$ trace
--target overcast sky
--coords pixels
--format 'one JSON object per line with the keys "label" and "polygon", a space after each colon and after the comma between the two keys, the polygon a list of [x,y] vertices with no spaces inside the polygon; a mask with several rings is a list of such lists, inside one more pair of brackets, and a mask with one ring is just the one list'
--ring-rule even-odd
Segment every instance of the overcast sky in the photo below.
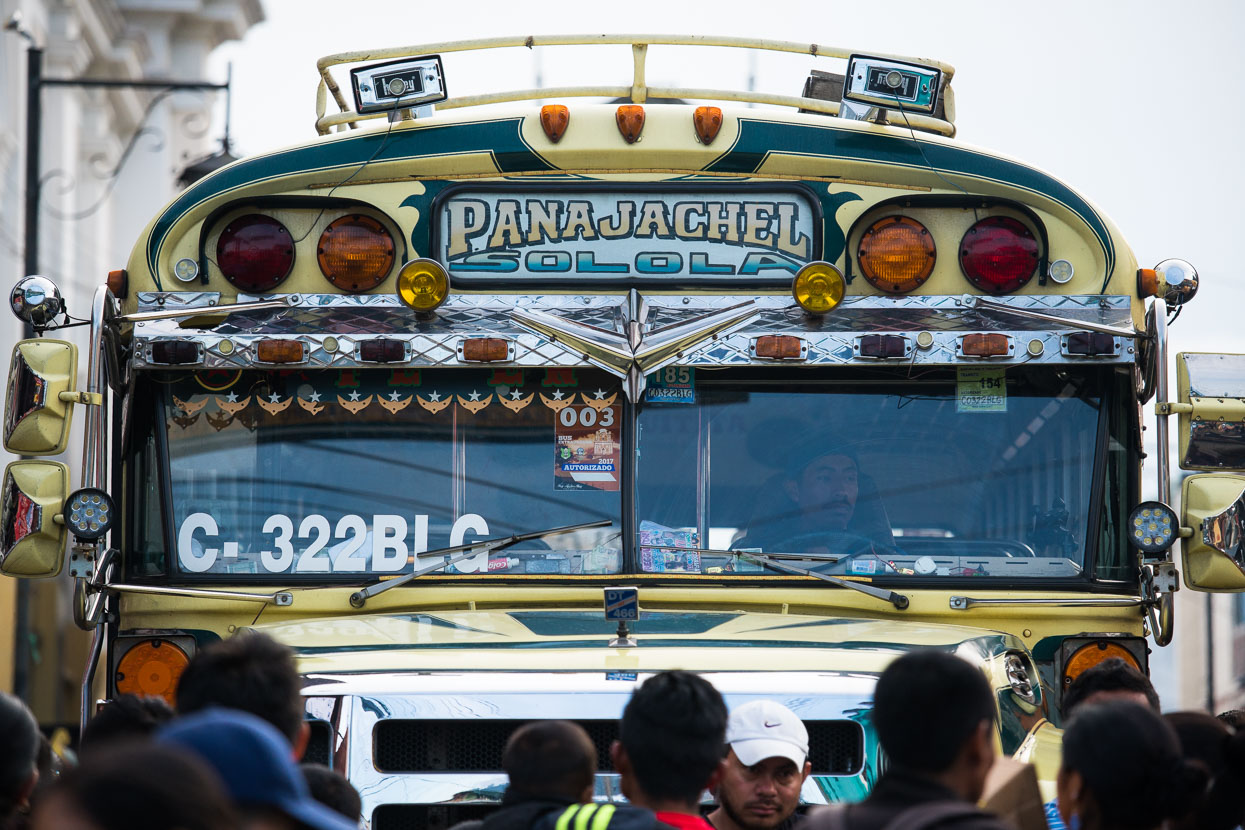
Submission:
{"label": "overcast sky", "polygon": [[[442,3],[377,0],[364,4],[323,0],[263,0],[268,18],[242,41],[219,49],[213,65],[218,76],[230,60],[234,70],[233,129],[236,151],[247,155],[314,138],[315,60],[324,55],[351,50],[503,35],[637,31],[755,36],[935,58],[954,66],[959,140],[1006,153],[1054,173],[1115,219],[1144,267],[1174,255],[1192,261],[1203,278],[1203,289],[1172,330],[1177,349],[1237,350],[1238,311],[1245,294],[1234,265],[1243,238],[1241,192],[1245,183],[1245,53],[1238,40],[1245,29],[1245,4],[1230,0],[1154,1],[1047,0],[1040,4],[999,2],[804,2],[797,0],[722,3],[639,0],[618,3],[478,0]],[[543,59],[524,49],[447,58],[447,82],[452,95],[533,84],[539,71],[546,84],[630,81],[630,55],[625,46],[607,50],[545,49]],[[680,62],[655,47],[649,55],[649,83],[744,87],[751,67],[742,53],[732,50]],[[798,95],[808,69],[830,63],[799,56],[771,55],[755,62],[758,89]]]}

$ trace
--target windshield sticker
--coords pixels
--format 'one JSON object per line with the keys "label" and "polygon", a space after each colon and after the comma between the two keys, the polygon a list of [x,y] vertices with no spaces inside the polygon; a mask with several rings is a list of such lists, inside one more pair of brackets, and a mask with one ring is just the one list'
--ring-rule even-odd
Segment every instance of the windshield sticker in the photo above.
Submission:
{"label": "windshield sticker", "polygon": [[1001,368],[973,367],[959,367],[957,371],[957,412],[964,413],[991,412],[1007,412],[1007,397],[1005,369]]}
{"label": "windshield sticker", "polygon": [[691,367],[683,367],[669,366],[648,376],[645,394],[645,402],[661,404],[695,404],[695,369]]}
{"label": "windshield sticker", "polygon": [[522,193],[494,188],[476,188],[456,193],[442,203],[437,228],[437,259],[445,263],[454,279],[505,276],[509,279],[546,279],[563,275],[598,281],[634,275],[668,278],[790,277],[803,264],[819,257],[818,210],[806,193],[791,189],[749,189],[747,196],[672,188],[617,192],[601,188],[572,195],[565,190],[528,189]]}
{"label": "windshield sticker", "polygon": [[645,519],[640,525],[641,569],[646,573],[701,573],[698,533],[694,530],[671,528]]}
{"label": "windshield sticker", "polygon": [[604,390],[583,393],[584,404],[573,404],[576,395],[567,397],[558,389],[552,398],[541,394],[544,404],[558,413],[555,423],[555,490],[619,491],[621,482],[621,407],[617,402],[617,393],[607,396]]}

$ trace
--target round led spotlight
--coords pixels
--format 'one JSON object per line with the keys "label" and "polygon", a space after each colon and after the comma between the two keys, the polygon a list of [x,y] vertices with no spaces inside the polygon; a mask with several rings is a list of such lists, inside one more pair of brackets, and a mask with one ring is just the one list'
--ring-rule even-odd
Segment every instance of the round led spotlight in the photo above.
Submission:
{"label": "round led spotlight", "polygon": [[793,281],[792,293],[797,303],[810,314],[823,315],[831,311],[841,303],[845,296],[846,282],[841,272],[832,264],[822,261],[814,261],[803,266],[797,273]]}
{"label": "round led spotlight", "polygon": [[1127,525],[1131,543],[1144,554],[1151,556],[1163,553],[1172,547],[1179,533],[1179,521],[1172,508],[1160,502],[1148,501],[1140,504],[1130,513]]}
{"label": "round led spotlight", "polygon": [[197,278],[199,273],[198,265],[194,259],[188,258],[183,258],[178,260],[174,267],[174,276],[180,281],[186,283],[190,282]]}
{"label": "round led spotlight", "polygon": [[71,494],[65,504],[64,514],[67,527],[77,538],[88,541],[94,541],[104,536],[115,522],[116,510],[113,500],[106,492],[97,488],[82,488]]}
{"label": "round led spotlight", "polygon": [[398,296],[403,303],[417,312],[424,313],[431,312],[441,305],[447,298],[449,293],[449,276],[444,267],[434,259],[420,258],[406,263],[400,270],[398,280]]}
{"label": "round led spotlight", "polygon": [[1048,275],[1051,280],[1058,284],[1066,284],[1074,277],[1074,268],[1068,260],[1061,259],[1051,262],[1048,268]]}

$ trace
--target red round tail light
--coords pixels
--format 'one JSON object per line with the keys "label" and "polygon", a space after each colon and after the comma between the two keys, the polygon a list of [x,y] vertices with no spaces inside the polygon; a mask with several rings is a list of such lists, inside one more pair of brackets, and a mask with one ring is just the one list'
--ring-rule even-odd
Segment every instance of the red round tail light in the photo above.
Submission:
{"label": "red round tail light", "polygon": [[227,280],[241,290],[259,293],[269,291],[283,281],[292,268],[294,257],[294,245],[288,230],[278,221],[269,216],[250,214],[238,218],[229,223],[218,239],[216,263]]}
{"label": "red round tail light", "polygon": [[1026,284],[1036,271],[1039,258],[1037,241],[1030,230],[1018,220],[1003,216],[993,216],[982,220],[973,225],[964,236],[960,245],[960,264],[965,275],[974,286],[994,294],[1011,292]]}

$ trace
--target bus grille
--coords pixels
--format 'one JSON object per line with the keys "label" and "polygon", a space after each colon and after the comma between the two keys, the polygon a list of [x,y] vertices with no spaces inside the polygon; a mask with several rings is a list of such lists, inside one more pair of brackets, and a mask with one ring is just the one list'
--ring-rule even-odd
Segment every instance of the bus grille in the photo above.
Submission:
{"label": "bus grille", "polygon": [[[497,772],[500,768],[500,761],[505,742],[514,730],[528,721],[514,720],[432,720],[392,719],[377,722],[374,733],[374,760],[376,768],[383,773],[472,772]],[[860,771],[864,761],[863,730],[854,722],[845,720],[805,721],[809,732],[810,746],[809,759],[814,775],[850,775]],[[599,772],[610,772],[609,747],[617,736],[617,720],[585,720],[578,722],[588,733],[597,749],[597,768]]]}

